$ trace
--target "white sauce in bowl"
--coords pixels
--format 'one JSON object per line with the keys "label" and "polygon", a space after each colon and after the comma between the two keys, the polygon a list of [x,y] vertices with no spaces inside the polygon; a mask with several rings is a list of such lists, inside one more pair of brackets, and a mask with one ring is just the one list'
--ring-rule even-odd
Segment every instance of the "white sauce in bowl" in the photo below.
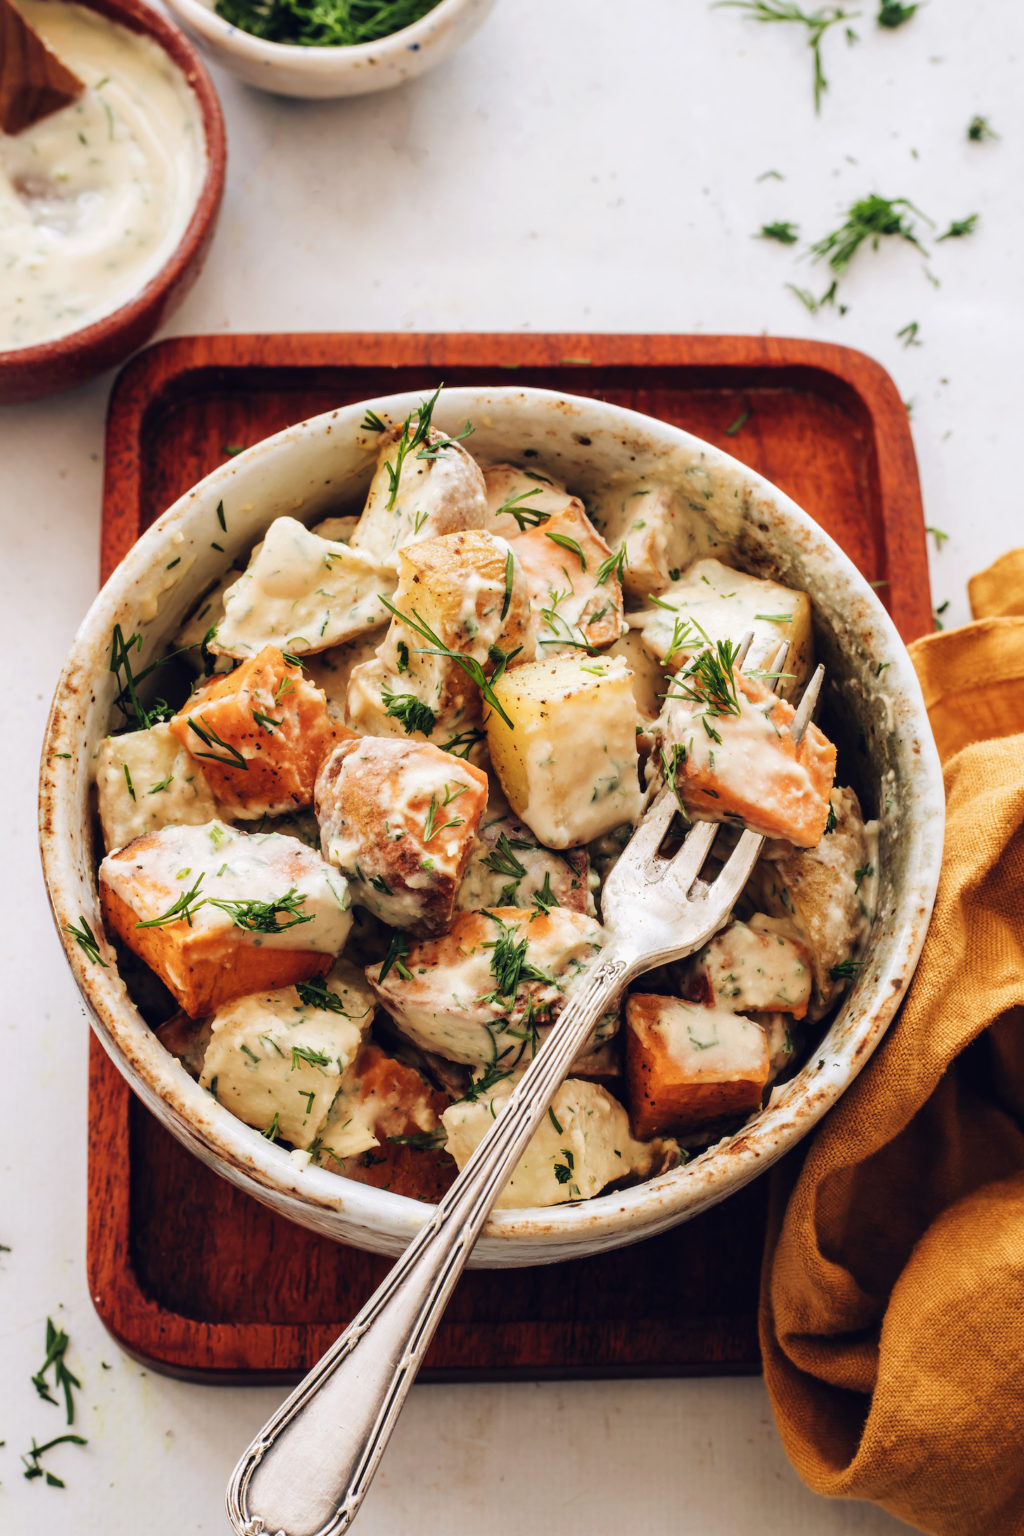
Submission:
{"label": "white sauce in bowl", "polygon": [[0,136],[0,353],[58,339],[100,319],[134,298],[170,258],[188,225],[202,186],[206,157],[201,115],[195,95],[172,60],[155,42],[78,5],[46,0],[17,0],[24,18],[88,87],[82,97],[15,136]]}

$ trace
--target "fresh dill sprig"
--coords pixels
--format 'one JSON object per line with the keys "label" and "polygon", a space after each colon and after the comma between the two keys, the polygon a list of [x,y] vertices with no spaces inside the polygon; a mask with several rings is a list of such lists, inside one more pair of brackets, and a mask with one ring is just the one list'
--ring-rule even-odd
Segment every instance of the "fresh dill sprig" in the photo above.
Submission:
{"label": "fresh dill sprig", "polygon": [[301,912],[307,898],[305,893],[301,894],[293,886],[281,897],[269,901],[229,899],[208,897],[205,903],[223,911],[231,916],[233,924],[245,931],[275,933],[282,932],[295,926],[313,921],[316,914]]}
{"label": "fresh dill sprig", "polygon": [[113,701],[127,723],[138,729],[145,730],[154,724],[171,718],[176,711],[160,698],[148,710],[141,704],[137,689],[146,677],[192,647],[184,647],[134,673],[131,664],[132,650],[142,651],[143,635],[134,632],[126,641],[121,625],[117,624],[113,627],[109,667],[120,688]]}
{"label": "fresh dill sprig", "polygon": [[521,982],[531,980],[553,983],[552,977],[526,961],[528,941],[526,937],[517,941],[516,936],[518,929],[512,925],[506,925],[493,911],[487,914],[499,929],[499,938],[483,947],[492,951],[491,970],[497,984],[495,993],[490,997],[506,1002],[515,998]]}
{"label": "fresh dill sprig", "polygon": [[524,849],[534,849],[534,844],[520,839],[512,840],[504,833],[500,833],[494,849],[481,861],[483,865],[499,876],[517,882],[527,875],[527,869],[516,856],[513,850],[517,848]]}
{"label": "fresh dill sprig", "polygon": [[360,425],[360,430],[381,433],[385,432],[387,428],[385,423],[379,415],[371,409],[367,408],[364,418]]}
{"label": "fresh dill sprig", "polygon": [[302,1004],[319,1010],[348,1016],[341,998],[327,987],[323,977],[315,977],[310,980],[296,983],[296,991]]}
{"label": "fresh dill sprig", "polygon": [[[821,100],[828,85],[822,62],[821,45],[826,32],[835,25],[849,22],[859,16],[859,12],[846,12],[836,5],[825,6],[813,11],[805,11],[788,0],[716,0],[716,7],[741,8],[750,20],[765,23],[791,23],[803,26],[807,34],[806,41],[813,54],[813,88],[815,112],[820,112]],[[856,36],[847,25],[847,41],[854,41]]]}
{"label": "fresh dill sprig", "polygon": [[486,733],[476,728],[471,728],[454,736],[442,744],[440,749],[464,760],[468,760],[470,754],[474,747],[486,739]]}
{"label": "fresh dill sprig", "polygon": [[625,541],[618,548],[599,564],[595,576],[596,585],[605,585],[612,576],[621,585],[624,579],[624,575],[628,562]]}
{"label": "fresh dill sprig", "polygon": [[40,1398],[57,1406],[57,1400],[50,1392],[46,1376],[52,1368],[54,1377],[53,1386],[63,1392],[67,1425],[74,1424],[75,1408],[72,1389],[81,1389],[81,1382],[68,1368],[65,1357],[69,1342],[68,1332],[56,1328],[51,1319],[47,1318],[46,1326],[45,1359],[38,1371],[31,1379]]}
{"label": "fresh dill sprig", "polygon": [[499,1083],[508,1079],[511,1075],[511,1071],[500,1066],[498,1062],[492,1062],[485,1067],[479,1078],[472,1082],[461,1099],[452,1101],[456,1103],[476,1102],[483,1096],[489,1093]]}
{"label": "fresh dill sprig", "polygon": [[74,939],[89,960],[103,968],[108,968],[108,962],[102,959],[99,952],[99,943],[88,922],[84,915],[80,915],[80,927],[70,923],[64,924],[64,931]]}
{"label": "fresh dill sprig", "polygon": [[897,237],[923,251],[911,214],[932,226],[932,221],[907,198],[888,199],[874,193],[851,204],[840,227],[824,236],[812,245],[811,250],[815,260],[826,259],[831,270],[838,274],[844,272],[859,249],[868,240],[876,250],[882,237]]}
{"label": "fresh dill sprig", "polygon": [[446,784],[444,797],[440,803],[436,794],[431,795],[424,826],[424,843],[428,843],[449,827],[457,827],[465,824],[465,817],[453,817],[439,824],[438,818],[442,810],[466,791],[467,785],[456,786],[453,792],[451,784]]}
{"label": "fresh dill sprig", "polygon": [[515,566],[513,552],[509,549],[506,556],[504,575],[504,589],[503,602],[500,614],[502,622],[506,617],[510,607],[514,583]]}
{"label": "fresh dill sprig", "polygon": [[762,225],[755,238],[773,240],[786,245],[796,244],[799,237],[799,226],[787,221],[778,221]]}
{"label": "fresh dill sprig", "polygon": [[545,874],[544,881],[540,890],[533,893],[532,902],[539,910],[546,914],[554,907],[560,907],[561,905],[551,888],[551,875],[549,869]]}
{"label": "fresh dill sprig", "polygon": [[180,895],[164,913],[152,919],[138,922],[134,926],[139,929],[163,926],[174,922],[185,921],[191,928],[195,914],[205,903],[206,898],[198,895],[204,876],[202,871],[191,888]]}
{"label": "fresh dill sprig", "polygon": [[487,656],[494,669],[489,679],[476,658],[451,650],[414,610],[409,616],[397,608],[380,593],[379,599],[392,615],[430,643],[430,649],[424,652],[445,657],[455,662],[479,688],[485,700],[511,730],[515,725],[494,694],[493,686],[503,675],[509,663],[520,652],[521,646],[507,653],[496,645],[491,645]]}
{"label": "fresh dill sprig", "polygon": [[752,408],[748,406],[741,413],[725,430],[725,435],[732,437],[737,435],[742,429],[753,414]]}
{"label": "fresh dill sprig", "polygon": [[976,212],[961,220],[954,220],[943,234],[937,237],[936,244],[951,238],[959,238],[973,233],[978,224],[979,216]]}
{"label": "fresh dill sprig", "polygon": [[997,140],[1000,136],[992,128],[985,116],[975,115],[969,122],[966,133],[967,139],[971,142],[982,142],[986,140]]}
{"label": "fresh dill sprig", "polygon": [[582,573],[587,573],[587,564],[585,554],[580,544],[569,536],[545,531],[544,536],[557,545],[567,550],[579,559]]}
{"label": "fresh dill sprig", "polygon": [[894,29],[902,25],[912,17],[920,6],[923,0],[916,0],[916,3],[902,3],[902,0],[880,0],[879,10],[876,19],[878,25],[884,28]]}
{"label": "fresh dill sprig", "polygon": [[[239,749],[222,739],[204,716],[198,715],[199,724],[190,715],[187,722],[190,729],[209,750],[205,752],[191,751],[194,757],[209,760],[227,766],[248,771],[248,762]],[[220,752],[212,749],[221,748]]]}
{"label": "fresh dill sprig", "polygon": [[378,984],[383,981],[393,965],[402,980],[410,980],[412,975],[404,961],[409,952],[409,937],[403,930],[395,930],[392,934],[378,976]]}
{"label": "fresh dill sprig", "polygon": [[532,498],[543,494],[542,488],[538,486],[533,489],[519,494],[511,498],[496,509],[495,516],[506,514],[514,517],[520,532],[529,527],[535,527],[549,519],[551,514],[534,508],[527,508],[522,504]]}
{"label": "fresh dill sprig", "polygon": [[829,968],[829,977],[834,981],[845,979],[852,979],[856,974],[857,970],[861,968],[863,961],[849,958]]}
{"label": "fresh dill sprig", "polygon": [[437,717],[432,709],[414,696],[409,694],[396,694],[383,690],[382,697],[386,714],[399,720],[407,734],[412,734],[417,731],[428,737],[435,727]]}
{"label": "fresh dill sprig", "polygon": [[741,712],[734,670],[740,647],[728,640],[718,640],[715,644],[696,655],[675,675],[668,697],[677,697],[700,705],[703,716],[739,716]]}
{"label": "fresh dill sprig", "polygon": [[934,526],[926,525],[925,531],[933,536],[935,543],[936,551],[941,550],[942,546],[950,537],[948,533]]}
{"label": "fresh dill sprig", "polygon": [[442,1129],[433,1133],[423,1132],[406,1135],[388,1135],[385,1139],[390,1143],[407,1146],[418,1151],[436,1150],[446,1145],[447,1139],[447,1133]]}
{"label": "fresh dill sprig", "polygon": [[76,1434],[65,1434],[54,1438],[40,1446],[33,1437],[30,1451],[21,1455],[25,1467],[24,1478],[30,1480],[43,1477],[47,1486],[63,1488],[66,1486],[63,1480],[43,1467],[40,1460],[44,1453],[61,1444],[68,1443],[84,1446],[88,1443],[86,1439]]}
{"label": "fresh dill sprig", "polygon": [[919,346],[922,344],[918,336],[919,327],[918,322],[912,321],[906,325],[896,333],[896,339],[902,340],[904,347]]}

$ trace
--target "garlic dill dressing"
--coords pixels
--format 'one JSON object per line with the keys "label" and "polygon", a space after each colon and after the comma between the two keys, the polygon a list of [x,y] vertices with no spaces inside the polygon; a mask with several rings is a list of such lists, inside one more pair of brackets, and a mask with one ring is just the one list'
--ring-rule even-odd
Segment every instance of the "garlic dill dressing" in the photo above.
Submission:
{"label": "garlic dill dressing", "polygon": [[57,339],[107,316],[136,296],[168,260],[185,231],[198,198],[205,167],[205,145],[198,103],[176,66],[156,43],[81,6],[50,0],[18,0],[24,18],[87,85],[81,98],[15,136],[0,136],[0,353]]}

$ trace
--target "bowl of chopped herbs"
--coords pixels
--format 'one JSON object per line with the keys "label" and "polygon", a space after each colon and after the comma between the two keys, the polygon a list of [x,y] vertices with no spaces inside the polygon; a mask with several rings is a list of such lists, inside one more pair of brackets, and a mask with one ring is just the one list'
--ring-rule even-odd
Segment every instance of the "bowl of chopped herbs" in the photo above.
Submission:
{"label": "bowl of chopped herbs", "polygon": [[168,0],[169,9],[218,62],[251,85],[279,94],[313,99],[363,94],[396,87],[443,62],[483,21],[495,0],[315,0]]}

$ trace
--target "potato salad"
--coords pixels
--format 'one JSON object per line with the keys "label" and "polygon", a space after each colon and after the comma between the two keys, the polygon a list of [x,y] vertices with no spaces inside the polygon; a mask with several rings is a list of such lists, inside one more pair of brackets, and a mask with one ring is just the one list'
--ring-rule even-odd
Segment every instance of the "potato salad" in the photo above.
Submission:
{"label": "potato salad", "polygon": [[116,708],[94,772],[105,856],[98,870],[102,920],[131,993],[166,1047],[217,1101],[294,1161],[425,1200],[436,1200],[474,1151],[603,945],[601,887],[651,797],[667,785],[679,803],[674,838],[695,818],[720,823],[709,873],[748,826],[770,839],[732,918],[696,955],[642,977],[600,1021],[498,1203],[506,1208],[575,1202],[656,1175],[736,1128],[799,1062],[814,1032],[853,978],[874,911],[877,853],[854,789],[835,785],[836,749],[814,723],[794,742],[792,703],[815,663],[809,597],[734,567],[728,547],[710,548],[697,511],[678,488],[645,480],[586,502],[534,457],[526,464],[477,462],[470,425],[453,437],[434,426],[437,392],[401,422],[366,413],[378,460],[364,502],[312,527],[284,515],[198,605],[169,654],[142,669],[140,636],[112,634]]}

